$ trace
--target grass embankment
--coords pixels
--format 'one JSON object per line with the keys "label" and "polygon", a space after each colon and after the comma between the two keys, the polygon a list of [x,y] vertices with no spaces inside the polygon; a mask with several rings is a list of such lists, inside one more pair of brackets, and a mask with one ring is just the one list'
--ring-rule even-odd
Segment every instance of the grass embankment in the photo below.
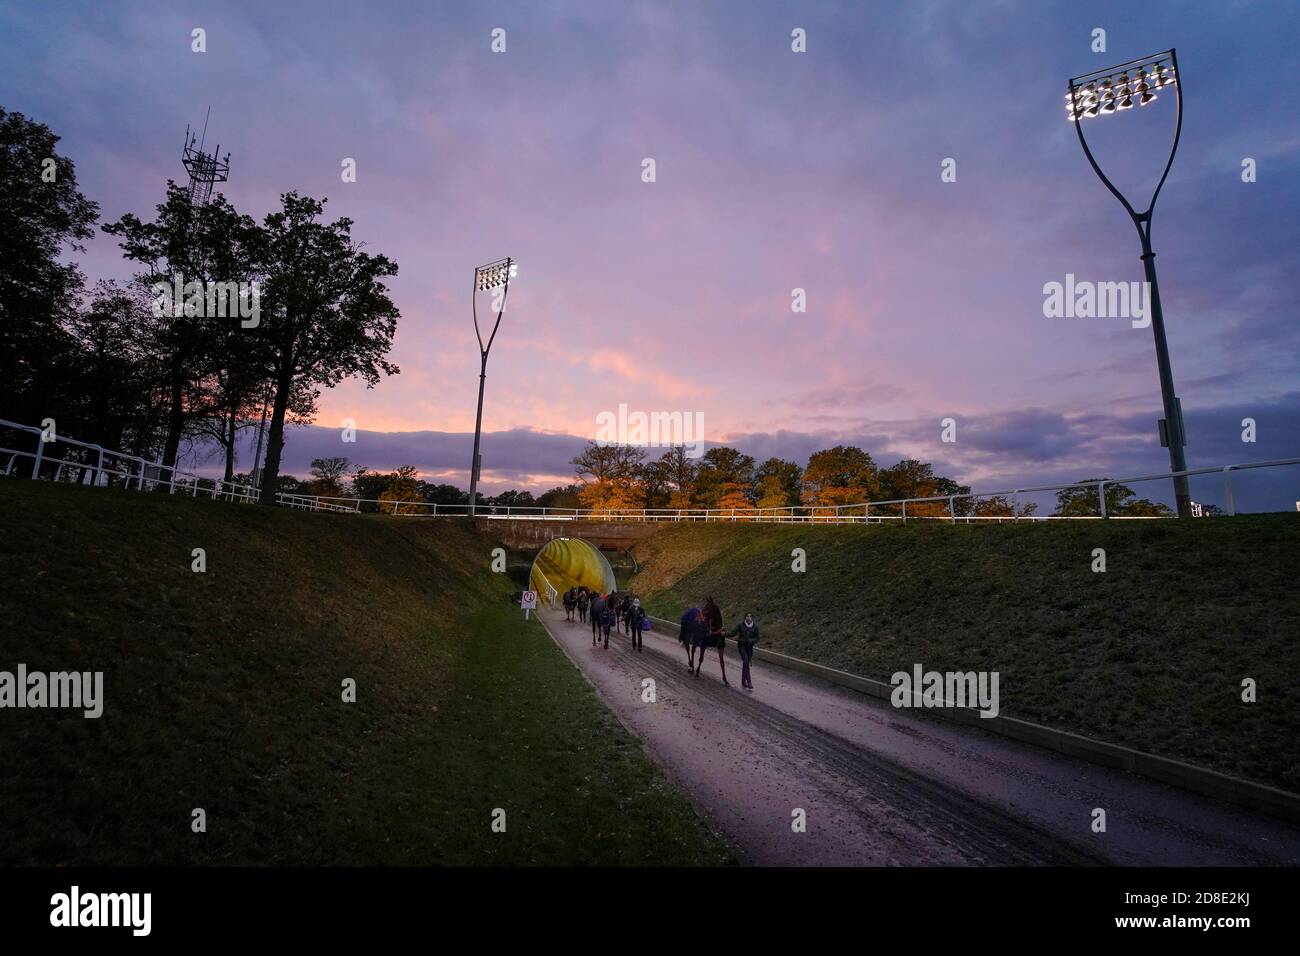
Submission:
{"label": "grass embankment", "polygon": [[[1067,522],[968,527],[926,524],[821,527],[730,525],[668,527],[636,547],[642,570],[632,581],[656,615],[672,618],[712,593],[732,626],[746,609],[757,613],[766,647],[880,680],[920,662],[928,670],[999,670],[1002,713],[1231,773],[1296,792],[1300,784],[1300,515],[1263,515],[1187,521]],[[1243,703],[1241,681],[1248,676],[1258,683],[1258,703]],[[806,549],[807,572],[791,572],[793,548]],[[1092,572],[1093,548],[1106,549],[1107,572]]]}
{"label": "grass embankment", "polygon": [[[0,479],[0,669],[104,671],[104,716],[52,710],[0,710],[0,862],[26,864],[264,863],[351,864],[701,864],[729,861],[731,853],[644,755],[540,628],[507,602],[511,582],[488,571],[494,543],[460,522],[313,514],[119,491]],[[206,810],[207,833],[191,832],[191,811]],[[206,549],[207,572],[191,571],[193,548]],[[341,701],[343,679],[356,679],[356,704]],[[491,832],[493,809],[506,810],[506,833]]]}

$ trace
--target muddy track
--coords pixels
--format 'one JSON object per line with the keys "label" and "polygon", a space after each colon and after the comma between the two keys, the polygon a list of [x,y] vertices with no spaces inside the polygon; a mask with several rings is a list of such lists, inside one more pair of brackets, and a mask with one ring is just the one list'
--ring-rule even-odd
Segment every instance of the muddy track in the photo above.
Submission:
{"label": "muddy track", "polygon": [[[716,653],[711,651],[702,676],[693,678],[686,669],[684,651],[672,656],[649,644],[640,655],[631,650],[626,635],[612,635],[609,651],[587,649],[620,670],[638,688],[642,677],[654,677],[660,695],[675,696],[693,712],[707,714],[706,734],[714,727],[761,742],[766,755],[792,776],[806,780],[835,795],[860,818],[863,830],[914,833],[924,845],[945,848],[948,854],[974,865],[1100,865],[1107,861],[1013,816],[1002,808],[963,793],[754,699],[736,686],[724,687],[716,676]],[[732,654],[728,676],[739,682],[739,662]],[[562,618],[554,626],[567,627]]]}

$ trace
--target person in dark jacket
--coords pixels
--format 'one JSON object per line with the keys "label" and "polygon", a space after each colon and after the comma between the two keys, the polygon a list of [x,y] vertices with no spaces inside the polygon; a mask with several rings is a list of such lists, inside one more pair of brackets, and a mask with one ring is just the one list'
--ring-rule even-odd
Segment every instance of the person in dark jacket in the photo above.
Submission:
{"label": "person in dark jacket", "polygon": [[575,588],[570,588],[563,594],[563,605],[566,615],[566,620],[572,621],[576,603]]}
{"label": "person in dark jacket", "polygon": [[606,606],[606,599],[597,593],[592,599],[590,605],[590,618],[592,630],[593,642],[593,646],[597,645],[601,623],[601,618]]}
{"label": "person in dark jacket", "polygon": [[629,607],[627,620],[629,632],[632,638],[632,648],[638,652],[643,650],[642,634],[646,616],[645,612],[641,605],[639,598],[633,598]]}
{"label": "person in dark jacket", "polygon": [[733,634],[737,642],[742,664],[742,688],[753,690],[753,686],[750,671],[754,648],[759,639],[759,630],[753,616],[752,612],[747,612],[742,622],[734,629]]}
{"label": "person in dark jacket", "polygon": [[585,623],[587,622],[590,595],[586,586],[579,588],[576,598],[576,603],[579,616],[580,622]]}
{"label": "person in dark jacket", "polygon": [[608,649],[610,634],[616,620],[615,603],[612,599],[607,599],[601,614],[601,631],[603,635],[604,643],[604,648]]}

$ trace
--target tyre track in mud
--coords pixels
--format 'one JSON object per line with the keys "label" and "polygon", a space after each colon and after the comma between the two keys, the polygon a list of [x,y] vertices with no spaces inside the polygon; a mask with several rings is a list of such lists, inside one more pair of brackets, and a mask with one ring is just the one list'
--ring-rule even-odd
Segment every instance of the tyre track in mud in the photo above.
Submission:
{"label": "tyre track in mud", "polygon": [[[631,650],[628,636],[612,633],[609,651],[584,644],[572,650],[588,649],[625,674],[634,693],[639,693],[643,676],[655,679],[660,702],[674,702],[689,711],[701,735],[724,731],[760,743],[765,757],[777,766],[780,776],[802,781],[857,818],[856,837],[877,835],[889,863],[944,862],[977,865],[1099,865],[1106,860],[1018,818],[1005,809],[962,792],[781,711],[708,674],[717,652],[711,652],[702,677],[692,677],[685,668],[684,651],[678,657],[648,643],[641,654]],[[897,852],[899,842],[917,845],[916,859]],[[558,629],[568,626],[562,617],[547,621]],[[845,846],[845,862],[854,859],[853,847]],[[734,673],[739,677],[739,661],[733,657]],[[727,820],[719,818],[718,825],[728,831]]]}

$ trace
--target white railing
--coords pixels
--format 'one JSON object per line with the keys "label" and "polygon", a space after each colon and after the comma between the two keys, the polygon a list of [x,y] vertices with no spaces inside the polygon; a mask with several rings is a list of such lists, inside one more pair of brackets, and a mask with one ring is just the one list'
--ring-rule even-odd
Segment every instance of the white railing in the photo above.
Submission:
{"label": "white railing", "polygon": [[[497,519],[564,521],[647,522],[860,523],[902,522],[924,520],[958,523],[1120,519],[1127,520],[1157,520],[1159,516],[1112,515],[1107,512],[1105,489],[1109,486],[1189,476],[1221,475],[1223,482],[1226,514],[1236,514],[1230,475],[1235,471],[1300,465],[1298,457],[1145,475],[980,492],[864,502],[855,504],[792,506],[776,508],[724,509],[577,509],[534,506],[503,506],[479,504],[474,517]],[[310,497],[323,509],[353,511],[383,511],[410,517],[467,516],[469,504],[440,504],[421,501],[387,501],[376,499]],[[1019,499],[1022,495],[1076,489],[1096,489],[1100,509],[1097,515],[1048,515],[1020,514]],[[1010,499],[1011,514],[959,514],[957,501],[995,498]],[[917,506],[929,506],[923,512]]]}
{"label": "white railing", "polygon": [[[1108,515],[1105,497],[1106,486],[1194,476],[1219,475],[1223,481],[1226,514],[1236,514],[1231,477],[1233,472],[1300,465],[1298,457],[1127,477],[991,491],[843,504],[736,509],[582,509],[478,504],[474,517],[521,520],[633,522],[872,523],[936,520],[957,523],[1120,519],[1141,520],[1157,516]],[[256,487],[205,478],[135,456],[63,437],[46,442],[45,430],[0,419],[0,426],[37,435],[36,452],[0,447],[0,475],[17,475],[19,459],[32,459],[30,478],[40,477],[43,465],[54,464],[53,480],[63,480],[64,472],[76,472],[75,482],[99,486],[119,477],[128,489],[134,481],[139,491],[164,487],[173,492],[249,503],[259,499]],[[407,517],[464,517],[470,514],[469,504],[442,504],[425,501],[313,495],[280,492],[275,496],[278,504],[301,510],[348,513],[381,512]],[[1076,489],[1095,488],[1100,508],[1097,515],[1035,515],[1018,513],[1020,495]],[[1011,514],[958,514],[958,500],[1010,499]],[[49,457],[46,447],[57,443],[90,451],[96,456],[93,463]]]}
{"label": "white railing", "polygon": [[[123,488],[150,492],[166,488],[169,493],[255,504],[260,491],[254,486],[200,476],[157,461],[74,439],[55,433],[47,440],[48,430],[0,419],[0,430],[8,429],[36,435],[36,451],[0,447],[0,476],[16,477],[25,472],[31,479],[39,479],[47,472],[52,480],[99,487],[109,486],[117,479]],[[60,456],[61,446],[77,450],[79,454],[89,454],[93,462]],[[298,507],[308,507],[312,510],[346,510],[304,501]]]}
{"label": "white railing", "polygon": [[533,568],[531,573],[536,574],[541,580],[544,586],[544,596],[547,603],[553,610],[556,607],[559,596],[559,592],[549,581],[545,574],[539,568]]}

